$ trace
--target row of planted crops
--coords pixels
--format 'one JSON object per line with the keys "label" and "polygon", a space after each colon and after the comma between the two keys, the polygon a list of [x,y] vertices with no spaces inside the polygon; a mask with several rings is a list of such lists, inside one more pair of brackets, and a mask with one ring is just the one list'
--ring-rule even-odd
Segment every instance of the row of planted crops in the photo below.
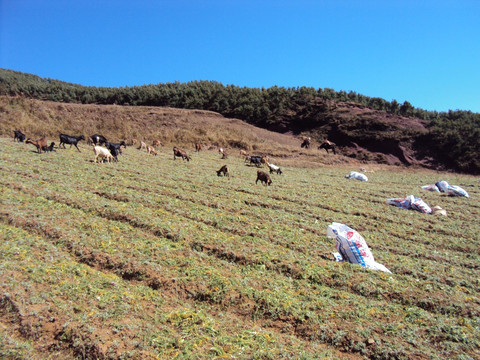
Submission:
{"label": "row of planted crops", "polygon": [[[479,240],[480,190],[478,180],[471,176],[394,168],[378,169],[366,183],[344,179],[348,167],[283,167],[283,175],[272,174],[272,186],[255,185],[257,168],[234,156],[222,161],[217,153],[206,151],[194,154],[191,163],[173,159],[170,148],[162,148],[156,158],[129,146],[117,163],[94,164],[92,149],[83,145],[81,154],[72,148],[38,155],[28,146],[0,138],[1,241],[0,286],[2,325],[0,329],[0,353],[37,357],[60,354],[89,358],[381,358],[478,358],[480,354]],[[377,260],[389,267],[393,275],[366,270],[356,265],[334,262],[335,242],[325,236],[327,226],[333,221],[347,224],[363,235]],[[427,203],[447,209],[448,217],[436,217],[388,206],[385,198],[420,194]],[[421,191],[420,186],[443,179],[469,190],[470,198],[456,198]],[[218,177],[215,170],[228,163],[231,177]]]}

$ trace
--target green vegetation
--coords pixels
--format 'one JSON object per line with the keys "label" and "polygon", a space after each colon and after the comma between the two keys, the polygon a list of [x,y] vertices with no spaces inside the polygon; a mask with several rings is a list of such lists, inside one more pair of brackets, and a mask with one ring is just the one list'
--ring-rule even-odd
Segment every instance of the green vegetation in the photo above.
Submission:
{"label": "green vegetation", "polygon": [[[116,164],[94,164],[92,149],[81,143],[81,153],[69,148],[39,155],[30,146],[0,137],[0,358],[47,358],[62,353],[63,358],[214,359],[228,358],[247,359],[403,359],[418,358],[441,359],[472,359],[480,357],[480,299],[479,242],[480,189],[476,177],[388,167],[369,174],[369,183],[344,179],[351,167],[306,168],[286,166],[280,158],[271,161],[283,167],[284,175],[272,175],[273,186],[254,185],[257,168],[232,155],[224,161],[216,151],[193,153],[191,162],[174,161],[170,148],[161,148],[156,158],[129,146]],[[377,261],[389,267],[393,275],[366,270],[352,264],[335,262],[331,253],[336,251],[334,242],[324,235],[331,221],[346,223],[364,235]],[[419,194],[430,206],[439,205],[446,209],[449,217],[435,217],[386,205],[385,198]],[[450,197],[422,191],[419,186],[444,179],[469,191],[471,198]],[[229,165],[231,178],[217,177],[216,170],[225,163]]]}
{"label": "green vegetation", "polygon": [[[414,107],[407,101],[400,105],[395,99],[390,102],[380,98],[372,98],[354,92],[336,91],[327,88],[318,90],[310,87],[286,88],[276,86],[266,89],[249,88],[223,84],[213,81],[194,81],[187,83],[171,83],[118,88],[88,87],[3,69],[0,69],[0,95],[22,95],[36,99],[87,104],[110,104],[140,106],[166,106],[178,108],[215,111],[227,117],[235,117],[254,125],[280,132],[291,131],[296,134],[308,131],[317,141],[326,137],[340,145],[358,144],[372,151],[391,151],[392,146],[398,149],[398,145],[410,147],[421,158],[433,158],[439,166],[463,172],[480,174],[480,114],[459,110],[445,112],[427,111]],[[408,127],[386,125],[382,120],[387,115],[398,117],[397,122],[401,125],[405,117],[417,118],[427,127],[425,131]],[[364,116],[353,114],[346,104],[368,108],[376,111]]]}

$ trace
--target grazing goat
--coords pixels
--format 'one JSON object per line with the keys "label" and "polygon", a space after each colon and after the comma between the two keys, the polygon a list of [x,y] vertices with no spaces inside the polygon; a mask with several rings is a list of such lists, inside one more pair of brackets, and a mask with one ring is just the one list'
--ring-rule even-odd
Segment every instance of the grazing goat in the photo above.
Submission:
{"label": "grazing goat", "polygon": [[326,140],[317,148],[320,149],[325,149],[328,154],[330,149],[331,150],[332,150],[335,155],[336,153],[336,149],[335,151],[336,144],[332,142],[328,141],[330,140]]}
{"label": "grazing goat", "polygon": [[301,145],[301,148],[305,148],[308,149],[310,147],[311,139],[310,137],[303,137],[303,141]]}
{"label": "grazing goat", "polygon": [[182,157],[183,160],[187,160],[188,161],[192,159],[187,155],[187,153],[186,152],[176,147],[173,148],[174,159],[175,161],[176,157]]}
{"label": "grazing goat", "polygon": [[267,163],[268,166],[270,170],[270,173],[276,172],[278,174],[282,174],[282,169],[281,171],[280,167],[276,166],[277,165]]}
{"label": "grazing goat", "polygon": [[130,145],[134,146],[138,141],[136,138],[132,138],[130,144]]}
{"label": "grazing goat", "polygon": [[157,152],[153,146],[148,146],[147,149],[147,154],[151,154],[155,156],[157,156]]}
{"label": "grazing goat", "polygon": [[245,150],[241,149],[243,150],[240,150],[240,156],[244,157],[248,156],[248,154]]}
{"label": "grazing goat", "polygon": [[251,164],[255,164],[258,167],[262,165],[263,164],[267,164],[268,162],[268,157],[256,156],[247,156],[246,158],[246,162],[248,158],[249,159]]}
{"label": "grazing goat", "polygon": [[54,151],[56,152],[55,148],[54,150],[55,143],[54,142],[50,142],[52,143],[48,146],[41,149],[45,152],[50,152]]}
{"label": "grazing goat", "polygon": [[223,165],[217,172],[217,176],[221,176],[221,174],[222,172],[224,177],[225,176],[229,177],[229,172],[228,167],[227,165]]}
{"label": "grazing goat", "polygon": [[136,149],[141,150],[147,150],[147,146],[145,142],[144,141],[140,141],[140,146]]}
{"label": "grazing goat", "polygon": [[202,150],[202,145],[199,143],[195,143],[195,151],[198,152]]}
{"label": "grazing goat", "polygon": [[249,159],[250,160],[250,164],[255,164],[258,168],[261,164],[261,157],[259,156],[250,156]]}
{"label": "grazing goat", "polygon": [[14,130],[14,141],[22,142],[25,141],[26,136],[22,132],[18,130]]}
{"label": "grazing goat", "polygon": [[77,145],[78,141],[83,140],[86,138],[82,135],[78,136],[71,136],[64,134],[60,134],[60,143],[58,147],[59,148],[61,148],[62,144],[64,149],[66,149],[65,144],[70,144],[70,148],[71,148],[73,144],[77,149],[80,153],[80,151]]}
{"label": "grazing goat", "polygon": [[105,147],[109,149],[112,153],[112,149],[115,148],[118,155],[122,153],[121,149],[122,145],[125,149],[126,148],[126,144],[125,141],[121,141],[120,143],[112,143],[107,141],[105,144]]}
{"label": "grazing goat", "polygon": [[113,160],[114,160],[114,158],[110,151],[106,148],[101,146],[94,146],[93,148],[95,156],[95,158],[94,162],[97,163],[98,163],[98,159],[101,158],[102,160],[106,160],[109,162]]}
{"label": "grazing goat", "polygon": [[97,145],[97,144],[101,145],[106,143],[107,141],[107,140],[104,136],[97,134],[95,134],[90,137],[93,143],[93,144]]}
{"label": "grazing goat", "polygon": [[258,170],[257,173],[257,178],[255,182],[257,185],[258,180],[259,180],[266,185],[271,185],[272,183],[272,181],[269,175],[266,173],[262,171]]}
{"label": "grazing goat", "polygon": [[47,141],[45,137],[42,137],[42,138],[35,140],[28,138],[25,143],[28,144],[32,144],[35,146],[36,146],[38,153],[41,153],[42,149],[47,147]]}
{"label": "grazing goat", "polygon": [[152,142],[152,146],[154,147],[163,146],[162,142],[159,140],[155,140]]}
{"label": "grazing goat", "polygon": [[118,148],[111,146],[109,147],[108,148],[108,149],[112,155],[113,159],[113,161],[118,162],[118,157],[119,153],[120,153]]}

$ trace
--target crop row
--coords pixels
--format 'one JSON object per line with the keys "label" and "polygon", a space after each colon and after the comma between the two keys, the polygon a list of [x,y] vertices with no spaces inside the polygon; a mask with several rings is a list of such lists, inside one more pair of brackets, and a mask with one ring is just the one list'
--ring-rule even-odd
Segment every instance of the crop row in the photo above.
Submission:
{"label": "crop row", "polygon": [[[253,186],[255,168],[247,166],[237,159],[230,160],[234,174],[231,179],[217,177],[214,171],[218,165],[213,154],[198,155],[195,165],[173,160],[165,155],[158,161],[136,151],[124,155],[118,164],[92,164],[82,153],[74,165],[67,152],[34,157],[36,164],[12,151],[3,155],[1,184],[3,224],[13,224],[42,239],[81,264],[104,274],[113,274],[130,286],[138,284],[167,296],[171,302],[186,301],[191,307],[204,309],[205,316],[222,323],[215,314],[222,312],[244,324],[254,321],[263,328],[278,329],[294,336],[304,344],[318,341],[375,358],[404,357],[408,354],[471,354],[479,340],[474,330],[478,325],[478,276],[468,276],[478,272],[477,262],[479,255],[474,245],[476,226],[463,230],[461,217],[470,218],[467,212],[443,220],[389,207],[375,196],[380,190],[375,182],[362,185],[342,179],[340,169],[326,169],[317,174],[311,169],[286,169],[285,176],[275,176],[272,187]],[[380,260],[394,272],[393,276],[363,270],[357,266],[335,263],[331,255],[335,245],[323,235],[327,224],[332,221],[342,221],[361,231]],[[465,203],[457,199],[441,197],[453,209],[461,209]],[[406,179],[396,179],[395,192],[405,185]],[[378,174],[379,178],[388,179],[388,174]]]}

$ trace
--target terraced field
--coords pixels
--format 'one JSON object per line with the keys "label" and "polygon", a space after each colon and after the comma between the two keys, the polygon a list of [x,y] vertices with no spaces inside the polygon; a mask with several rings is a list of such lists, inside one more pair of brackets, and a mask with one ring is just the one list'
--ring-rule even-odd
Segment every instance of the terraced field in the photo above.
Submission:
{"label": "terraced field", "polygon": [[[174,161],[170,147],[161,149],[157,158],[129,147],[115,164],[93,164],[93,151],[84,144],[81,153],[69,148],[46,154],[35,154],[33,147],[4,138],[0,139],[0,260],[0,357],[15,359],[81,358],[146,359],[480,359],[480,183],[470,176],[386,167],[368,175],[368,183],[343,178],[353,168],[341,167],[283,167],[283,175],[272,174],[273,186],[255,185],[257,169],[232,156],[225,160],[211,150],[192,154],[192,162]],[[366,270],[357,265],[334,262],[335,242],[325,236],[327,226],[333,221],[347,224],[364,235],[377,261],[388,267],[393,275]],[[413,194],[422,197],[430,206],[439,205],[448,211],[448,217],[435,217],[386,205],[385,198]],[[420,186],[442,180],[461,186],[470,193],[469,199],[424,192]],[[216,170],[228,163],[231,177],[217,177]]]}

